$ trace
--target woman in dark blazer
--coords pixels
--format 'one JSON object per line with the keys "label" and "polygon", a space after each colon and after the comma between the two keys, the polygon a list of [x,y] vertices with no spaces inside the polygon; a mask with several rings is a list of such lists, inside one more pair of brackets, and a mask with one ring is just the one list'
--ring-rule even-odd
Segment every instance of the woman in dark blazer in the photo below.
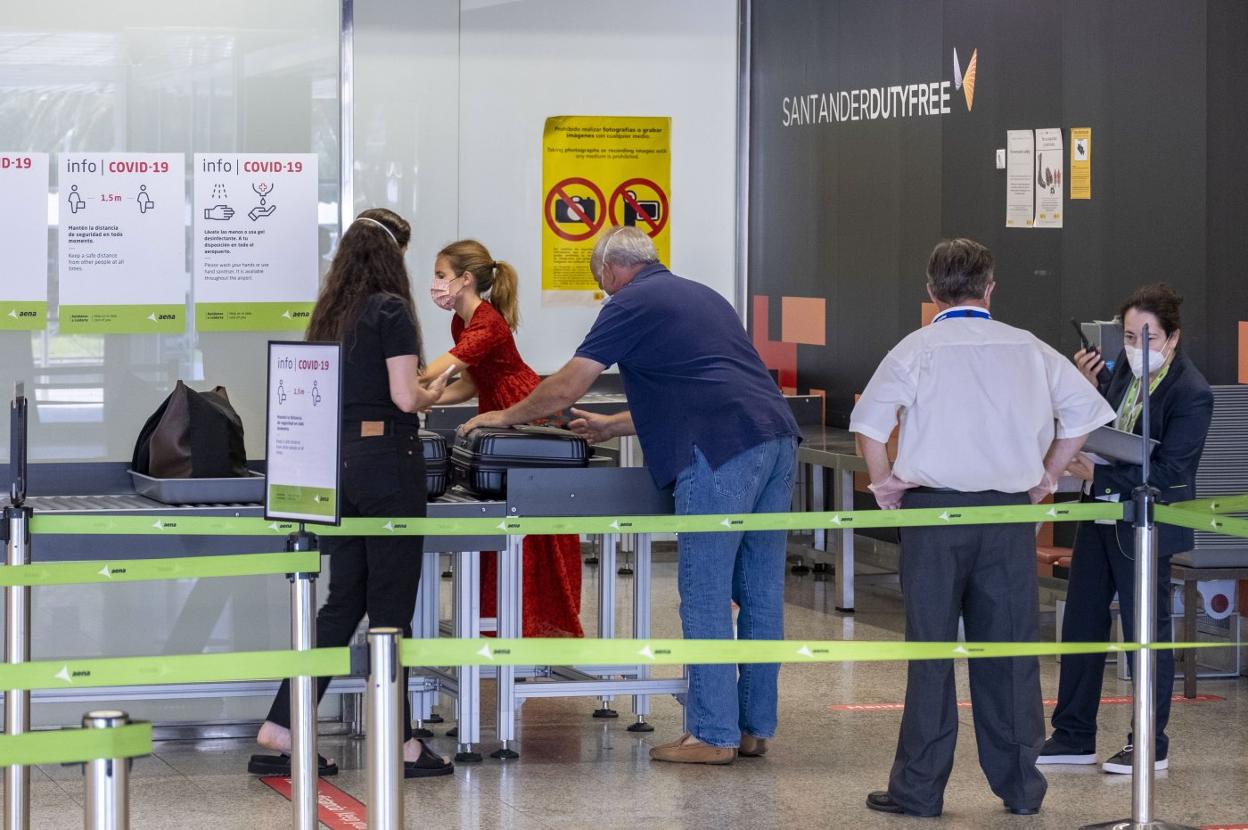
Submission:
{"label": "woman in dark blazer", "polygon": [[[1150,459],[1150,484],[1158,490],[1162,504],[1195,498],[1195,477],[1212,417],[1213,397],[1209,384],[1187,356],[1179,350],[1181,297],[1166,284],[1141,287],[1121,308],[1125,347],[1108,382],[1099,389],[1118,413],[1114,427],[1142,435],[1141,411],[1143,362],[1148,360],[1151,392],[1149,435],[1160,442]],[[1106,642],[1110,634],[1110,604],[1117,593],[1125,639],[1135,640],[1134,529],[1128,522],[1082,523],[1077,531],[1062,629],[1065,642]],[[1054,730],[1037,761],[1041,764],[1096,764],[1096,718],[1102,690],[1105,654],[1064,655],[1061,666],[1058,701],[1052,720]],[[1086,482],[1084,500],[1129,501],[1132,491],[1142,483],[1142,466],[1128,463],[1095,464],[1082,454],[1067,471]],[[1171,639],[1170,562],[1173,555],[1193,548],[1193,530],[1162,524],[1158,526],[1157,641]],[[1173,651],[1157,652],[1156,737],[1155,768],[1168,769],[1168,738],[1165,731],[1170,711],[1174,672]],[[1082,373],[1093,385],[1104,363],[1099,353],[1080,350],[1074,358]],[[1129,735],[1126,746],[1102,765],[1105,772],[1131,774],[1133,751]],[[1144,324],[1148,325],[1149,343],[1143,341]]]}

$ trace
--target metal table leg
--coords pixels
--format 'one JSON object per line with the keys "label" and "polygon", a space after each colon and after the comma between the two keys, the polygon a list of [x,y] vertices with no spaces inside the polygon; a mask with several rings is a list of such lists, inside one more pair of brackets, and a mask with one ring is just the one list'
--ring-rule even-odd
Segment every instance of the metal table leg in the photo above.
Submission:
{"label": "metal table leg", "polygon": [[[1197,580],[1184,578],[1184,598],[1183,635],[1184,641],[1190,643],[1195,641],[1197,636],[1197,605],[1198,599]],[[1185,698],[1195,698],[1197,693],[1197,675],[1196,654],[1195,650],[1189,649],[1183,651],[1182,658],[1184,675],[1183,680]]]}
{"label": "metal table leg", "polygon": [[[839,531],[840,541],[839,562],[835,572],[836,600],[836,610],[845,613],[852,613],[854,609],[854,534],[852,529],[843,529]],[[837,470],[834,479],[836,485],[833,497],[838,512],[853,510],[854,494],[854,486],[853,471]]]}
{"label": "metal table leg", "polygon": [[[422,566],[420,583],[412,626],[412,635],[414,639],[437,638],[439,634],[439,593],[440,583],[437,575],[440,561],[440,553],[427,551],[422,554]],[[417,736],[423,738],[432,737],[432,733],[424,725],[430,719],[436,692],[421,692],[407,692],[411,698],[411,710],[417,722],[416,726]]]}
{"label": "metal table leg", "polygon": [[[650,534],[639,534],[637,538],[636,563],[633,597],[633,638],[640,640],[650,639],[651,631],[651,590],[652,538]],[[636,722],[628,727],[629,732],[652,732],[655,728],[645,720],[650,710],[649,695],[641,694],[632,696],[633,709],[636,716]],[[650,674],[650,666],[640,665],[637,671],[637,680],[647,680]]]}
{"label": "metal table leg", "polygon": [[[523,536],[507,536],[507,550],[498,552],[497,581],[497,612],[496,635],[499,639],[514,639],[522,636],[523,580]],[[497,732],[502,746],[490,756],[502,760],[518,758],[518,754],[512,747],[516,735],[515,714],[516,705],[515,688],[516,667],[512,665],[500,665],[496,667],[497,687]]]}
{"label": "metal table leg", "polygon": [[[480,639],[480,600],[481,568],[479,551],[455,552],[452,582],[453,590],[453,626],[456,639]],[[482,755],[473,748],[480,743],[481,705],[480,666],[458,666],[457,675],[458,692],[457,699],[457,752],[454,760],[463,763],[482,762]]]}
{"label": "metal table leg", "polygon": [[[808,509],[813,512],[827,512],[826,483],[826,470],[820,466],[811,464],[805,465],[808,471],[808,479],[810,483],[811,500]],[[815,529],[813,533],[813,546],[816,551],[827,552],[827,532],[823,529]]]}
{"label": "metal table leg", "polygon": [[[616,562],[620,537],[615,534],[603,534],[600,556],[598,596],[598,633],[600,639],[611,639],[615,637],[616,571]],[[611,708],[612,696],[602,696],[601,707],[593,713],[593,718],[604,719],[618,718],[618,712]],[[633,581],[640,582],[640,578],[635,576]]]}

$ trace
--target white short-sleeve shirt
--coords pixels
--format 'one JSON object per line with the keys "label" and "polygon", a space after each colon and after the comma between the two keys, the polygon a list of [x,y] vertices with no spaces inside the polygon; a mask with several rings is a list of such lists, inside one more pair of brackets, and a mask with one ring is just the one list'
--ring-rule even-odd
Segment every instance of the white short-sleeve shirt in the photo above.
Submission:
{"label": "white short-sleeve shirt", "polygon": [[982,308],[949,309],[929,325],[906,336],[882,361],[851,414],[850,431],[886,443],[899,418],[901,423],[895,475],[918,485],[969,492],[992,490],[1021,494],[1038,484],[1043,476],[1045,455],[1054,438],[1080,437],[1113,420],[1115,413],[1097,390],[1082,377],[1072,363],[1031,333],[982,316]]}

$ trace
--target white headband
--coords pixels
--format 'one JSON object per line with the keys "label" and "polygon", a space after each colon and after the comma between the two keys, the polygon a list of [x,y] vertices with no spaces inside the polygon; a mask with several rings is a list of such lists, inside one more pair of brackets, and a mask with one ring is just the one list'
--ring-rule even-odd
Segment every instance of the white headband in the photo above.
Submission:
{"label": "white headband", "polygon": [[396,246],[400,247],[394,234],[386,225],[376,220],[369,217],[362,217],[357,217],[356,222],[364,221],[375,225],[385,231],[390,238],[395,242]]}

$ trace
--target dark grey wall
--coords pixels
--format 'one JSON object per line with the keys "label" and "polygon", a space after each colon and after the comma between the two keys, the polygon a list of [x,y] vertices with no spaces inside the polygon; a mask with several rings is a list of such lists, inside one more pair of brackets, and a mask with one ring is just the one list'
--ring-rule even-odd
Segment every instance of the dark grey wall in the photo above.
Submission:
{"label": "dark grey wall", "polygon": [[[1183,346],[1214,383],[1235,383],[1236,322],[1248,319],[1248,250],[1245,153],[1248,5],[1237,0],[1136,0],[1125,2],[950,0],[755,0],[751,114],[750,295],[827,297],[827,347],[798,346],[798,389],[827,388],[829,422],[844,424],[853,400],[886,350],[919,324],[925,262],[933,243],[945,236],[972,236],[992,248],[998,259],[997,318],[1031,329],[1065,353],[1077,347],[1068,318],[1108,317],[1137,285],[1165,279],[1185,294]],[[1064,201],[1064,229],[1005,229],[1005,174],[995,169],[995,150],[1005,146],[1006,129],[1092,127],[1092,201]],[[978,73],[972,112],[955,91],[947,116],[782,127],[783,96],[951,78],[954,47],[964,65],[978,48]],[[772,339],[779,338],[778,313],[771,326]]]}

